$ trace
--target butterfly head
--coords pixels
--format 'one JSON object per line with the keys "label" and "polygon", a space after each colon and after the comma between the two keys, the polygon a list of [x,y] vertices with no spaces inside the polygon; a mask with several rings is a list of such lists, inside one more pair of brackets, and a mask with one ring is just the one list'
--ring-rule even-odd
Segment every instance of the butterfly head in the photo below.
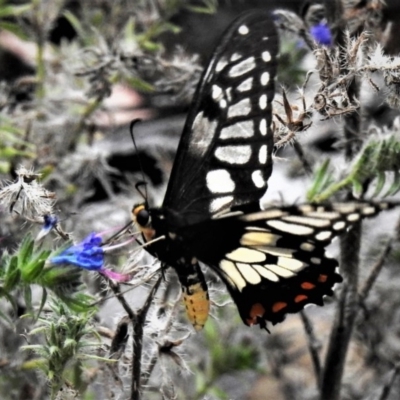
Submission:
{"label": "butterfly head", "polygon": [[151,214],[150,211],[145,203],[134,205],[132,212],[132,217],[133,221],[137,224],[143,235],[146,241],[149,241],[155,238],[155,231],[152,226]]}

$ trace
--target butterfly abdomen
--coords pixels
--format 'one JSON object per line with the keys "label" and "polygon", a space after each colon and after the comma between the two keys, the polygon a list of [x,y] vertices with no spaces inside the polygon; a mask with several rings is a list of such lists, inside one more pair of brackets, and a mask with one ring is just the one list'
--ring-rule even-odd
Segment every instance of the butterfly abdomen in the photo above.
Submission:
{"label": "butterfly abdomen", "polygon": [[183,258],[176,264],[175,268],[182,287],[183,299],[185,304],[187,316],[194,328],[198,331],[203,328],[208,318],[210,306],[208,291],[206,282],[204,276],[196,259],[186,260]]}

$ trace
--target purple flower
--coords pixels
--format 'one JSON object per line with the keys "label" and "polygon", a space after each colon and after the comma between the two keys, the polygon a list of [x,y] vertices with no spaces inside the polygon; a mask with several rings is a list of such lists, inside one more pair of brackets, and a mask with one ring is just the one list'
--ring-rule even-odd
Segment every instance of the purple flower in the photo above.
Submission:
{"label": "purple flower", "polygon": [[310,29],[310,33],[316,42],[321,45],[331,46],[333,43],[332,35],[329,27],[327,23],[323,22],[321,22],[316,25],[312,26]]}
{"label": "purple flower", "polygon": [[105,268],[104,265],[105,248],[101,246],[102,242],[102,238],[94,233],[90,233],[83,241],[68,248],[56,256],[52,257],[50,261],[54,264],[71,264],[81,268],[93,271],[97,271],[107,277],[122,282],[126,281],[130,279],[129,275],[117,273]]}

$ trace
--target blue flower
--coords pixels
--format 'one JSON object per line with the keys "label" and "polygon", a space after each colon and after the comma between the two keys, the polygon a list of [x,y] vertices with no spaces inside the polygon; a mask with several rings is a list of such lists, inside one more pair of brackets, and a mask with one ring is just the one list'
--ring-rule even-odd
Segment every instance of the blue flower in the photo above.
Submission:
{"label": "blue flower", "polygon": [[54,228],[55,228],[58,223],[58,217],[54,215],[51,215],[47,214],[43,216],[43,225],[35,240],[37,242],[38,242],[42,239]]}
{"label": "blue flower", "polygon": [[50,261],[54,264],[71,264],[84,269],[92,271],[96,271],[109,278],[121,282],[127,282],[131,277],[127,274],[122,274],[109,270],[104,267],[104,257],[106,248],[102,247],[102,237],[91,232],[83,241],[76,245],[71,246],[56,256],[52,257]]}
{"label": "blue flower", "polygon": [[104,250],[101,246],[102,238],[94,233],[91,233],[81,242],[68,248],[50,260],[54,264],[70,264],[89,270],[99,270],[103,267],[104,261]]}
{"label": "blue flower", "polygon": [[331,46],[333,43],[332,35],[329,27],[327,23],[323,22],[321,22],[316,25],[312,26],[310,29],[310,33],[316,42],[321,45]]}

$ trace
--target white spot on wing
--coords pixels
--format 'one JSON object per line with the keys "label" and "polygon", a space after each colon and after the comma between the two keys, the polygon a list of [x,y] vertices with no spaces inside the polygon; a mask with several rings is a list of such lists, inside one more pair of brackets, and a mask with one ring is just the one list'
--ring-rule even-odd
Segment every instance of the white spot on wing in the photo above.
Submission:
{"label": "white spot on wing", "polygon": [[243,56],[239,53],[233,53],[230,59],[230,61],[234,62],[235,61],[236,61],[242,57]]}
{"label": "white spot on wing", "polygon": [[213,193],[228,193],[232,192],[235,188],[235,184],[231,177],[229,172],[223,169],[213,170],[208,172],[206,178],[206,183],[209,190]]}
{"label": "white spot on wing", "polygon": [[219,72],[223,70],[228,63],[226,59],[225,58],[221,58],[218,62],[216,66],[216,71]]}
{"label": "white spot on wing", "polygon": [[249,28],[245,25],[241,25],[238,30],[239,34],[244,35],[248,34],[249,32]]}
{"label": "white spot on wing", "polygon": [[231,77],[235,77],[240,76],[249,72],[255,68],[256,66],[254,57],[248,57],[242,61],[232,66],[227,74]]}
{"label": "white spot on wing", "polygon": [[246,285],[246,282],[241,275],[233,262],[226,260],[222,260],[220,263],[220,267],[221,269],[229,278],[235,285],[240,292]]}
{"label": "white spot on wing", "polygon": [[285,212],[278,208],[271,208],[266,210],[253,213],[245,215],[242,219],[249,222],[270,219],[274,219],[287,215],[287,212]]}
{"label": "white spot on wing", "polygon": [[324,241],[330,239],[332,235],[332,232],[330,231],[322,231],[315,236],[317,240],[322,241]]}
{"label": "white spot on wing", "polygon": [[225,99],[221,99],[219,102],[220,107],[223,109],[225,109],[227,106],[227,101]]}
{"label": "white spot on wing", "polygon": [[265,187],[266,183],[261,170],[257,170],[253,172],[251,176],[254,184],[257,188],[261,188]]}
{"label": "white spot on wing", "polygon": [[277,265],[272,264],[268,264],[264,266],[273,272],[277,275],[282,277],[287,278],[294,276],[295,274],[291,271],[285,268],[283,268]]}
{"label": "white spot on wing", "polygon": [[233,261],[247,263],[253,263],[262,262],[266,260],[266,255],[263,253],[259,251],[242,247],[240,247],[235,250],[227,254],[226,253],[226,257]]}
{"label": "white spot on wing", "polygon": [[274,246],[280,237],[271,233],[265,232],[248,232],[244,234],[243,235],[240,240],[241,245],[250,246],[248,247],[264,246],[261,251],[264,251],[264,247],[266,247],[269,245]]}
{"label": "white spot on wing", "polygon": [[300,249],[304,251],[310,252],[314,251],[315,247],[315,246],[309,243],[305,242],[300,245]]}
{"label": "white spot on wing", "polygon": [[226,90],[226,96],[229,101],[232,101],[232,87],[228,87]]}
{"label": "white spot on wing", "polygon": [[265,108],[266,110],[267,104],[267,96],[268,95],[264,94],[260,96],[259,101],[259,105],[260,109],[264,110]]}
{"label": "white spot on wing", "polygon": [[217,121],[210,121],[208,118],[204,117],[203,112],[199,112],[194,120],[192,128],[192,143],[193,145],[189,147],[189,151],[190,151],[199,157],[203,156],[206,152],[214,136],[215,131],[217,126]]}
{"label": "white spot on wing", "polygon": [[215,213],[222,210],[224,208],[226,208],[230,206],[234,199],[233,196],[223,196],[212,200],[209,207],[209,211],[212,213]]}
{"label": "white spot on wing", "polygon": [[217,85],[213,85],[212,88],[212,98],[217,101],[220,100],[223,94],[223,92],[222,88]]}
{"label": "white spot on wing", "polygon": [[318,227],[322,228],[331,226],[330,225],[330,221],[325,219],[313,218],[311,218],[307,216],[301,216],[289,215],[291,216],[286,216],[283,218],[285,221],[292,222],[299,224],[309,225],[314,227]]}
{"label": "white spot on wing", "polygon": [[267,72],[263,72],[261,76],[260,81],[262,86],[266,86],[268,83],[270,79],[270,74]]}
{"label": "white spot on wing", "polygon": [[284,257],[278,257],[278,266],[288,269],[292,271],[298,271],[304,268],[305,264],[297,259]]}
{"label": "white spot on wing", "polygon": [[371,206],[367,207],[366,207],[361,210],[361,211],[363,215],[371,215],[375,213],[376,211],[375,207]]}
{"label": "white spot on wing", "polygon": [[246,98],[244,99],[243,99],[237,103],[232,105],[228,108],[228,118],[232,118],[238,116],[245,116],[249,114],[251,110],[250,98]]}
{"label": "white spot on wing", "polygon": [[270,221],[266,221],[267,226],[268,225],[283,232],[291,233],[290,234],[302,236],[303,235],[309,235],[313,233],[314,229],[310,227],[299,225],[288,223],[278,220],[272,220]]}
{"label": "white spot on wing", "polygon": [[[340,217],[340,214],[337,212],[330,212],[326,211],[322,212],[310,212],[304,209],[308,206],[306,205],[304,205],[299,207],[303,212],[307,213],[307,216],[318,218],[323,218],[332,220]],[[307,207],[311,207],[311,209],[313,209],[311,205]]]}
{"label": "white spot on wing", "polygon": [[251,155],[251,145],[230,145],[228,146],[219,146],[215,152],[215,156],[221,161],[226,162],[232,164],[243,164],[247,163],[250,159]]}
{"label": "white spot on wing", "polygon": [[253,77],[249,77],[237,86],[236,89],[237,90],[241,92],[247,91],[251,89],[252,87],[253,81]]}
{"label": "white spot on wing", "polygon": [[333,226],[333,229],[336,230],[341,230],[345,228],[346,224],[344,221],[338,221],[340,222],[336,222]]}
{"label": "white spot on wing", "polygon": [[253,121],[249,120],[245,121],[241,121],[226,127],[225,127],[221,130],[219,138],[223,140],[225,139],[240,138],[249,138],[253,136]]}
{"label": "white spot on wing", "polygon": [[251,284],[257,284],[261,282],[261,278],[259,274],[252,268],[252,266],[246,263],[237,263],[236,265],[239,271],[247,282]]}
{"label": "white spot on wing", "polygon": [[260,148],[258,156],[260,164],[265,164],[267,160],[267,145],[262,145]]}
{"label": "white spot on wing", "polygon": [[278,282],[279,281],[279,277],[275,274],[263,266],[261,265],[256,265],[258,264],[254,265],[253,264],[253,268],[263,277],[269,280],[274,282]]}
{"label": "white spot on wing", "polygon": [[271,61],[271,55],[269,51],[265,51],[261,53],[262,60],[265,62],[267,62]]}
{"label": "white spot on wing", "polygon": [[347,216],[347,220],[351,222],[352,222],[356,221],[360,219],[360,215],[356,213],[352,213]]}
{"label": "white spot on wing", "polygon": [[265,246],[258,246],[257,249],[271,255],[279,257],[281,256],[286,257],[292,257],[292,256],[295,251],[294,249],[282,248],[283,247]]}
{"label": "white spot on wing", "polygon": [[262,119],[261,118],[259,127],[261,135],[264,136],[267,134],[267,123],[266,119]]}

